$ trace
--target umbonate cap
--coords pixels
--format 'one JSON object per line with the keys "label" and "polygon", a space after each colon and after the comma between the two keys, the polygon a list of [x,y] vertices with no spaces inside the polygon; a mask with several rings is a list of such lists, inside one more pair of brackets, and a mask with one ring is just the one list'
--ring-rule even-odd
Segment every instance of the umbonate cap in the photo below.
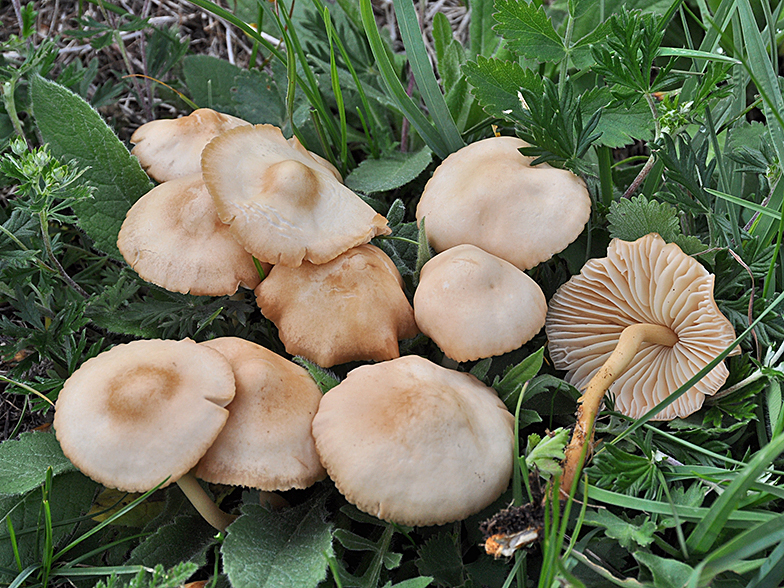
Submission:
{"label": "umbonate cap", "polygon": [[415,321],[423,333],[432,338],[447,356],[459,363],[502,354],[517,349],[539,332],[544,325],[547,308],[546,299],[540,287],[526,274],[510,263],[467,243],[451,248],[435,256],[423,266],[414,299]]}
{"label": "umbonate cap", "polygon": [[155,187],[136,202],[128,212],[118,236],[118,248],[129,265],[145,280],[174,292],[217,296],[234,294],[241,285],[251,290],[261,281],[251,255],[235,240],[228,227],[220,221],[213,201],[199,173],[186,177],[168,181]]}
{"label": "umbonate cap", "polygon": [[129,141],[136,146],[131,150],[150,177],[160,183],[201,172],[201,151],[215,137],[228,129],[251,125],[244,120],[206,108],[193,111],[190,115],[176,119],[160,119],[146,123],[136,130]]}
{"label": "umbonate cap", "polygon": [[[633,324],[649,324],[668,327],[678,340],[672,347],[651,343],[643,343],[633,362],[610,387],[609,391],[615,398],[615,409],[633,418],[639,418],[689,380],[735,340],[734,328],[719,310],[713,298],[714,276],[674,244],[667,244],[658,234],[650,234],[631,243],[615,239],[609,244],[607,258],[589,260],[580,272],[561,287],[551,299],[546,324],[550,355],[556,368],[567,371],[565,379],[579,389],[584,388],[613,352],[624,329]],[[706,395],[713,395],[727,379],[728,371],[723,363],[718,365],[689,390],[653,418],[664,421],[687,416],[700,408]]]}
{"label": "umbonate cap", "polygon": [[322,397],[320,390],[305,369],[259,345],[236,337],[223,337],[200,344],[220,352],[232,366],[236,382],[236,396],[228,406],[229,418],[221,433],[198,464],[194,475],[208,482],[251,487],[266,491],[308,487],[327,475],[317,456],[311,430],[311,424]]}
{"label": "umbonate cap", "polygon": [[371,360],[380,361],[399,357],[398,340],[415,336],[419,331],[415,323],[413,310],[402,289],[402,279],[392,260],[380,248],[366,244],[351,249],[329,262],[320,265],[304,262],[298,267],[274,266],[269,275],[256,289],[257,302],[263,314],[277,326],[281,340],[290,354],[303,356],[324,368],[354,360]]}
{"label": "umbonate cap", "polygon": [[406,356],[394,360],[356,368],[338,385],[325,394],[313,423],[313,433],[322,462],[341,493],[360,509],[379,518],[400,524],[416,526],[437,525],[466,518],[493,502],[507,487],[512,472],[513,456],[513,418],[494,391],[471,375],[446,369],[418,356]]}
{"label": "umbonate cap", "polygon": [[516,137],[493,137],[470,144],[451,154],[441,163],[427,183],[416,210],[416,217],[419,224],[425,217],[428,240],[438,253],[460,244],[472,244],[515,265],[522,270],[530,269],[563,250],[580,235],[590,216],[591,201],[584,182],[570,171],[554,168],[544,163],[531,168],[532,157],[523,156],[518,150],[528,145]]}
{"label": "umbonate cap", "polygon": [[306,261],[318,264],[325,263],[351,248],[370,241],[373,237],[391,232],[384,217],[376,212],[311,156],[288,143],[278,128],[270,125],[258,125],[232,129],[215,138],[204,150],[202,157],[202,173],[222,221],[230,225],[233,234],[251,254],[261,261],[295,267]]}
{"label": "umbonate cap", "polygon": [[85,362],[66,382],[57,400],[54,421],[57,438],[65,454],[80,471],[105,486],[131,492],[145,492],[169,477],[167,484],[176,481],[193,467],[212,444],[228,418],[226,407],[235,395],[234,375],[228,361],[218,352],[187,339],[182,341],[162,340],[141,340],[119,345]]}

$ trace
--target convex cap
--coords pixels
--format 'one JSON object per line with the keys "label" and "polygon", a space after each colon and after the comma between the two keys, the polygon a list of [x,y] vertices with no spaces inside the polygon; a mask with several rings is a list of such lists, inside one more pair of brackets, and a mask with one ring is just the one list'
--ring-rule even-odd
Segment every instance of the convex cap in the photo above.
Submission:
{"label": "convex cap", "polygon": [[492,137],[471,144],[450,155],[441,163],[427,183],[416,210],[416,218],[419,223],[425,218],[428,240],[437,252],[462,244],[472,244],[515,265],[522,270],[530,269],[561,251],[579,236],[590,216],[591,201],[584,182],[570,171],[553,168],[546,163],[531,167],[532,157],[523,156],[518,149],[529,145],[516,137]]}
{"label": "convex cap", "polygon": [[325,394],[313,423],[313,433],[322,462],[341,493],[360,509],[382,519],[413,526],[437,525],[466,518],[493,502],[507,487],[512,472],[513,454],[513,418],[494,391],[469,374],[448,370],[417,356],[407,356],[395,360],[360,367],[350,372],[344,381]]}
{"label": "convex cap", "polygon": [[322,397],[320,390],[305,369],[254,343],[236,337],[223,337],[200,344],[220,352],[232,366],[236,382],[236,395],[228,406],[229,416],[227,423],[213,444],[199,462],[195,473],[198,478],[214,483],[246,486],[268,491],[307,487],[325,477],[326,473],[319,460],[311,433],[311,424]]}
{"label": "convex cap", "polygon": [[[630,325],[644,323],[668,327],[679,339],[673,346],[643,343],[632,364],[608,389],[615,397],[615,409],[633,418],[639,418],[696,374],[734,341],[735,333],[730,323],[720,312],[713,298],[714,276],[674,244],[667,244],[659,235],[650,234],[631,243],[615,239],[609,245],[607,258],[589,260],[578,275],[574,276],[558,290],[551,300],[546,323],[550,354],[556,368],[567,371],[566,380],[580,389],[584,388],[613,352],[624,329]],[[728,371],[723,363],[718,365],[689,390],[654,418],[664,420],[687,416],[700,408],[706,395],[713,395],[727,379]]]}
{"label": "convex cap", "polygon": [[87,361],[66,381],[56,404],[54,427],[63,451],[79,470],[105,486],[131,492],[146,492],[168,477],[173,483],[193,467],[212,444],[228,418],[226,407],[233,398],[235,389],[233,372],[227,360],[218,352],[187,339],[181,341],[159,340],[141,340],[117,346]]}
{"label": "convex cap", "polygon": [[433,339],[446,355],[456,361],[463,362],[501,354],[517,349],[539,332],[544,325],[547,308],[545,296],[534,280],[510,263],[484,251],[473,245],[458,245],[435,256],[423,266],[414,299],[415,321],[423,333]]}
{"label": "convex cap", "polygon": [[228,227],[220,221],[213,201],[202,179],[201,173],[161,183],[139,199],[128,212],[118,235],[118,248],[129,265],[145,280],[174,292],[216,296],[234,294],[240,285],[253,290],[260,280],[251,255],[235,240]]}
{"label": "convex cap", "polygon": [[136,146],[132,149],[132,154],[138,158],[143,169],[156,181],[163,182],[201,172],[201,151],[213,138],[230,129],[240,126],[250,126],[248,122],[230,115],[219,113],[210,109],[204,108],[196,110],[187,116],[176,119],[160,119],[146,123],[136,130],[129,141]]}
{"label": "convex cap", "polygon": [[252,255],[261,261],[295,267],[300,265],[303,260],[318,264],[325,263],[352,247],[369,242],[374,236],[391,233],[384,218],[337,180],[331,172],[309,154],[287,142],[278,128],[270,125],[234,128],[215,138],[204,150],[202,157],[202,173],[208,188],[215,201],[220,219],[230,225],[234,235]]}
{"label": "convex cap", "polygon": [[398,340],[415,336],[418,332],[412,308],[402,289],[403,281],[392,260],[376,246],[365,244],[351,249],[329,262],[320,265],[304,262],[298,267],[275,266],[255,290],[262,313],[278,327],[280,338],[289,354],[303,356],[324,368],[354,360],[388,360],[399,356]]}

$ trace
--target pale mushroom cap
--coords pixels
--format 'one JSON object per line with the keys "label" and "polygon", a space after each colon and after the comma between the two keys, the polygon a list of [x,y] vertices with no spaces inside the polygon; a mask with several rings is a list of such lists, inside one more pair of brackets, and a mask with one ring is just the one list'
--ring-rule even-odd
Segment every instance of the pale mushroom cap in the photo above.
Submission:
{"label": "pale mushroom cap", "polygon": [[[650,343],[643,344],[632,364],[609,389],[615,400],[615,409],[633,418],[640,417],[685,383],[735,340],[735,332],[730,323],[720,312],[713,298],[714,276],[674,244],[667,244],[657,234],[650,234],[633,242],[614,240],[609,244],[607,258],[589,260],[578,275],[574,276],[558,290],[551,300],[546,323],[550,354],[556,368],[567,371],[566,380],[578,388],[583,389],[612,352],[624,328],[634,323],[647,323],[668,326],[680,339],[672,348]],[[713,395],[728,378],[728,369],[721,363],[708,373],[702,380],[654,418],[664,420],[687,416],[700,408],[706,395]]]}
{"label": "pale mushroom cap", "polygon": [[458,245],[435,256],[423,266],[414,299],[415,321],[423,333],[432,338],[448,357],[460,362],[498,355],[517,349],[539,332],[544,325],[547,308],[545,296],[534,280],[510,263],[471,245]]}
{"label": "pale mushroom cap", "polygon": [[391,233],[384,218],[336,179],[334,175],[307,153],[293,147],[286,141],[279,128],[269,125],[257,125],[233,129],[214,139],[205,149],[202,156],[203,177],[214,200],[221,220],[231,226],[232,234],[258,259],[269,263],[297,267],[303,260],[318,264],[327,262],[352,247],[368,242],[377,235]]}
{"label": "pale mushroom cap", "polygon": [[201,172],[201,151],[213,138],[230,129],[240,126],[249,126],[250,123],[230,115],[219,113],[210,109],[204,108],[196,110],[188,116],[176,119],[160,119],[144,124],[135,131],[130,140],[135,147],[131,150],[150,177],[160,183]]}
{"label": "pale mushroom cap", "polygon": [[591,201],[585,183],[570,171],[557,169],[545,164],[530,167],[534,158],[521,155],[517,149],[528,145],[516,137],[492,137],[471,144],[448,156],[435,171],[425,188],[416,210],[417,222],[425,218],[428,240],[438,253],[460,244],[469,243],[510,262],[522,270],[530,269],[561,251],[579,236],[590,216]]}
{"label": "pale mushroom cap", "polygon": [[66,382],[57,400],[54,422],[57,437],[65,454],[80,471],[105,486],[131,492],[145,492],[169,477],[168,483],[174,482],[191,469],[211,445],[226,422],[228,411],[224,408],[234,397],[234,377],[230,365],[220,353],[187,339],[182,341],[160,340],[141,340],[117,346],[85,362]]}
{"label": "pale mushroom cap", "polygon": [[118,236],[118,247],[126,261],[144,279],[171,291],[201,295],[229,295],[235,293],[240,285],[253,290],[261,280],[250,255],[232,236],[228,226],[220,221],[213,201],[199,173],[158,185],[136,202],[128,212]]}
{"label": "pale mushroom cap", "polygon": [[308,150],[301,144],[298,138],[294,136],[287,141],[293,148],[311,157],[334,176],[339,182],[343,182],[342,176],[337,168],[330,162],[316,153]]}
{"label": "pale mushroom cap", "polygon": [[256,289],[257,302],[263,314],[278,327],[280,338],[289,354],[303,356],[321,366],[326,367],[355,360],[385,360],[399,357],[398,340],[415,336],[419,332],[415,323],[413,310],[402,289],[402,279],[392,260],[377,247],[367,244],[351,249],[329,262],[319,265],[306,262],[295,268],[276,265]]}
{"label": "pale mushroom cap", "polygon": [[448,370],[418,356],[407,356],[379,364],[362,366],[350,372],[345,380],[325,394],[313,423],[317,450],[330,476],[349,502],[379,518],[406,525],[421,526],[443,524],[468,517],[491,503],[506,489],[512,472],[513,458],[513,418],[494,391],[469,374]]}
{"label": "pale mushroom cap", "polygon": [[233,367],[236,383],[236,394],[233,401],[228,405],[229,419],[214,443],[199,462],[195,472],[197,477],[213,483],[247,486],[267,491],[307,487],[325,477],[326,473],[319,460],[311,433],[311,424],[322,397],[320,390],[305,369],[254,343],[236,337],[225,337],[201,343],[223,354]]}

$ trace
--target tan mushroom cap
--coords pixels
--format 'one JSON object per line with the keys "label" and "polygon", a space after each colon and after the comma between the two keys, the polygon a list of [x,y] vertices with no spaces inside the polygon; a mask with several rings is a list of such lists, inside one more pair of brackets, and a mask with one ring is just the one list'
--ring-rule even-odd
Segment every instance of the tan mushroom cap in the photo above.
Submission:
{"label": "tan mushroom cap", "polygon": [[417,207],[416,216],[418,223],[425,217],[428,240],[438,253],[462,243],[469,243],[510,262],[522,270],[530,269],[563,250],[580,235],[590,216],[591,201],[584,182],[571,172],[554,168],[546,164],[530,167],[534,158],[521,155],[517,149],[528,145],[516,137],[492,137],[471,144],[450,155],[440,164],[427,184]]}
{"label": "tan mushroom cap", "polygon": [[57,400],[54,423],[57,438],[66,456],[86,475],[106,486],[130,492],[145,492],[169,477],[167,484],[175,481],[191,469],[212,444],[228,418],[228,411],[224,408],[234,397],[234,377],[230,365],[220,353],[187,339],[182,341],[160,340],[141,340],[117,346],[85,362],[66,382]]}
{"label": "tan mushroom cap", "polygon": [[451,248],[435,256],[423,266],[414,299],[415,321],[423,333],[432,338],[448,357],[460,362],[498,355],[517,349],[539,332],[544,325],[547,308],[545,296],[534,280],[510,263],[467,243]]}
{"label": "tan mushroom cap", "polygon": [[145,280],[172,291],[197,295],[229,295],[235,293],[240,285],[252,290],[261,282],[252,257],[232,236],[228,226],[220,221],[213,201],[199,173],[160,184],[137,201],[128,212],[118,236],[118,247],[128,264]]}
{"label": "tan mushroom cap", "polygon": [[332,174],[339,182],[343,182],[342,176],[337,168],[330,162],[316,153],[308,150],[302,145],[296,136],[293,136],[287,141],[292,147],[300,152],[313,158],[318,163]]}
{"label": "tan mushroom cap", "polygon": [[296,268],[276,265],[256,289],[257,302],[263,314],[278,327],[280,338],[289,354],[304,356],[324,368],[354,360],[371,360],[380,361],[399,357],[398,340],[415,336],[419,332],[415,323],[413,310],[402,289],[403,281],[392,260],[377,247],[367,244],[351,249],[328,263],[317,265],[307,262]]}
{"label": "tan mushroom cap", "polygon": [[228,405],[229,417],[225,427],[199,463],[194,474],[199,478],[214,483],[246,486],[268,491],[307,487],[327,475],[319,460],[311,433],[311,424],[322,397],[320,390],[305,369],[254,343],[236,337],[223,337],[200,344],[222,353],[233,367],[236,383],[236,394],[233,401]]}
{"label": "tan mushroom cap", "polygon": [[206,108],[195,110],[191,115],[176,119],[162,119],[149,122],[138,128],[131,137],[131,143],[136,146],[131,150],[150,177],[159,182],[164,182],[201,172],[201,151],[215,137],[232,128],[251,125],[244,120]]}
{"label": "tan mushroom cap", "polygon": [[421,526],[443,524],[468,517],[491,503],[506,489],[512,472],[513,456],[513,418],[493,390],[471,375],[446,369],[418,356],[407,356],[383,363],[362,366],[350,372],[344,381],[325,394],[312,426],[317,450],[330,476],[349,502],[378,518],[406,525]]}
{"label": "tan mushroom cap", "polygon": [[268,124],[233,129],[215,138],[205,149],[202,156],[202,173],[208,188],[215,201],[221,220],[231,226],[232,234],[258,259],[269,263],[297,267],[303,260],[318,264],[329,261],[350,248],[368,242],[377,235],[391,233],[385,219],[335,178],[336,177],[310,155],[290,145],[277,128]]}
{"label": "tan mushroom cap", "polygon": [[[632,364],[608,389],[615,397],[615,409],[633,418],[640,417],[685,383],[735,340],[735,332],[730,323],[720,312],[713,298],[714,276],[674,244],[667,244],[657,234],[650,234],[632,243],[614,239],[609,245],[607,258],[589,260],[578,275],[574,276],[557,291],[550,302],[546,325],[550,354],[556,368],[567,371],[566,380],[581,390],[612,353],[624,328],[633,324],[645,323],[666,326],[674,332],[679,341],[672,347],[644,342]],[[702,380],[654,418],[664,420],[687,416],[700,408],[706,395],[713,395],[727,379],[728,371],[722,362],[709,372]]]}

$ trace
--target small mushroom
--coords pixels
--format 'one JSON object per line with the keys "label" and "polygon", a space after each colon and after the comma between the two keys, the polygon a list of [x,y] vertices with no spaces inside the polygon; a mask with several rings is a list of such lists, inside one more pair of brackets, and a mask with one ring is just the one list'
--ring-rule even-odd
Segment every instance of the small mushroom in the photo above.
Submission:
{"label": "small mushroom", "polygon": [[137,201],[128,212],[118,236],[118,247],[129,265],[145,280],[174,292],[216,296],[234,294],[240,285],[253,290],[258,284],[260,279],[251,255],[233,238],[228,227],[219,220],[214,203],[199,173],[161,183]]}
{"label": "small mushroom", "polygon": [[219,113],[210,109],[204,108],[196,110],[187,116],[175,119],[161,119],[149,122],[138,128],[131,137],[131,143],[135,145],[132,152],[139,160],[143,168],[155,181],[164,182],[201,172],[201,151],[213,138],[230,129],[240,126],[250,126],[248,122],[230,115]]}
{"label": "small mushroom", "polygon": [[227,360],[218,352],[187,339],[182,341],[142,340],[116,346],[85,362],[66,382],[57,400],[54,421],[55,431],[64,453],[80,471],[105,486],[131,492],[146,492],[168,478],[167,484],[176,481],[206,520],[221,530],[234,518],[219,510],[189,473],[216,438],[228,418],[226,407],[234,397],[235,389],[233,372]]}
{"label": "small mushroom", "polygon": [[263,314],[276,325],[287,352],[293,355],[301,355],[323,367],[327,367],[355,360],[385,360],[399,357],[398,340],[415,336],[418,332],[412,309],[402,289],[402,279],[392,260],[376,246],[365,244],[351,249],[329,262],[320,265],[304,262],[298,267],[274,266],[269,275],[256,289],[257,302]]}
{"label": "small mushroom", "polygon": [[[546,324],[550,355],[556,368],[567,371],[565,379],[576,387],[585,389],[578,412],[578,419],[573,438],[567,449],[562,488],[568,491],[574,476],[580,467],[584,444],[592,438],[594,421],[607,389],[614,395],[616,410],[633,418],[639,418],[678,389],[728,347],[735,339],[734,329],[718,308],[713,298],[714,276],[674,244],[666,244],[659,235],[650,234],[632,243],[614,239],[609,245],[607,258],[589,260],[578,275],[574,276],[556,292],[550,303]],[[695,385],[654,418],[664,420],[687,416],[700,408],[706,395],[713,395],[728,378],[728,369],[720,363]]]}
{"label": "small mushroom", "polygon": [[236,387],[235,397],[227,407],[229,418],[216,440],[200,460],[195,471],[196,477],[214,483],[245,486],[267,491],[304,488],[325,477],[326,473],[319,460],[311,433],[311,424],[322,397],[320,390],[305,369],[254,343],[235,337],[223,337],[199,344],[219,352],[229,361],[234,372]]}
{"label": "small mushroom", "polygon": [[416,218],[419,223],[426,217],[427,237],[437,253],[461,244],[472,244],[515,265],[522,270],[530,269],[564,249],[579,236],[590,216],[591,201],[585,183],[573,173],[543,164],[531,167],[532,158],[519,154],[519,149],[528,145],[516,137],[492,137],[471,144],[449,155],[438,167],[426,185],[416,210]]}
{"label": "small mushroom", "polygon": [[506,489],[512,472],[513,458],[513,418],[494,391],[469,374],[448,370],[418,356],[407,356],[390,361],[356,368],[338,385],[325,394],[313,423],[313,434],[321,460],[340,492],[360,509],[382,519],[405,525],[420,526],[443,524],[470,516],[490,504]]}
{"label": "small mushroom", "polygon": [[374,236],[391,233],[384,218],[337,180],[334,175],[310,155],[288,143],[278,128],[270,125],[257,125],[232,129],[215,138],[204,150],[202,157],[202,173],[222,221],[230,225],[232,233],[255,258],[268,263],[297,267],[303,260],[318,264],[325,263],[351,248],[370,241]]}
{"label": "small mushroom", "polygon": [[539,332],[544,325],[547,308],[546,299],[540,288],[530,277],[510,263],[467,243],[451,248],[435,256],[423,266],[414,299],[414,308],[416,323],[424,334],[432,338],[447,356],[458,362],[463,362],[505,353],[517,349]]}

